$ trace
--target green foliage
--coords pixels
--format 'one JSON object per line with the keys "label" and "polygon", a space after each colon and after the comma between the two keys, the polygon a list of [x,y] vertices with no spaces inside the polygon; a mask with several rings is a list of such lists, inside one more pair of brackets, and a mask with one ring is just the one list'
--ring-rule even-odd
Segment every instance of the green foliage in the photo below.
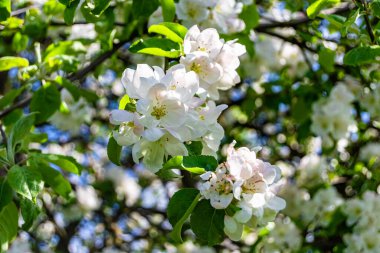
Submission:
{"label": "green foliage", "polygon": [[33,95],[33,97],[31,101],[30,108],[32,112],[37,112],[35,122],[36,124],[43,123],[59,109],[61,102],[61,95],[57,88],[55,84],[48,82],[40,87]]}
{"label": "green foliage", "polygon": [[20,202],[21,215],[22,215],[24,222],[23,226],[22,224],[22,229],[27,230],[29,230],[32,226],[35,220],[39,214],[40,212],[40,210],[37,204],[25,198],[22,198]]}
{"label": "green foliage", "polygon": [[338,3],[341,1],[339,0],[318,0],[314,2],[307,8],[307,10],[306,11],[309,18],[315,18],[319,13],[319,12],[325,8]]}
{"label": "green foliage", "polygon": [[148,38],[146,39],[140,39],[136,41],[130,46],[129,51],[133,53],[139,53],[159,56],[171,58],[177,58],[181,56],[182,55],[182,51],[179,44],[172,41],[172,40],[164,38]]}
{"label": "green foliage", "polygon": [[43,188],[44,184],[40,174],[35,172],[31,170],[27,167],[22,167],[15,164],[8,172],[7,180],[9,184],[17,193],[34,202],[36,201],[36,197]]}
{"label": "green foliage", "polygon": [[11,11],[11,1],[9,0],[0,0],[0,21],[4,21],[5,20],[9,17],[10,17]]}
{"label": "green foliage", "polygon": [[6,251],[8,247],[8,243],[10,242],[16,237],[18,229],[18,211],[16,205],[13,203],[15,202],[11,202],[3,208],[0,213],[0,252]]}
{"label": "green foliage", "polygon": [[70,173],[74,174],[79,175],[83,169],[82,165],[79,164],[73,157],[61,155],[53,154],[34,153],[30,155],[35,159],[41,160],[45,160],[46,162],[51,163],[57,166],[61,169]]}
{"label": "green foliage", "polygon": [[71,25],[73,24],[76,10],[80,2],[80,0],[76,0],[72,1],[68,1],[70,2],[67,4],[66,3],[66,7],[64,11],[64,20],[66,24]]}
{"label": "green foliage", "polygon": [[14,125],[10,133],[7,144],[7,153],[8,159],[13,165],[14,163],[14,155],[16,151],[16,145],[20,144],[21,142],[24,138],[30,131],[33,126],[35,118],[35,114],[31,114],[24,116],[17,121]]}
{"label": "green foliage", "polygon": [[224,218],[225,214],[224,210],[219,209],[215,209],[211,206],[209,201],[204,199],[204,200],[199,201],[190,217],[190,221],[191,227],[193,231],[199,240],[205,242],[210,246],[215,245],[223,241],[224,237]]}
{"label": "green foliage", "polygon": [[380,18],[380,0],[375,0],[371,1],[370,5],[370,9],[372,10],[373,15],[377,17],[378,18]]}
{"label": "green foliage", "polygon": [[5,94],[4,96],[0,98],[0,110],[2,110],[12,103],[21,93],[25,90],[26,86],[24,86],[18,89],[14,89]]}
{"label": "green foliage", "polygon": [[173,227],[173,231],[171,232],[171,236],[174,241],[178,243],[182,242],[181,234],[183,225],[189,217],[192,212],[197,204],[199,200],[200,196],[199,190],[191,188],[183,188],[176,192],[170,200],[167,210],[168,219],[170,223],[171,223]]}
{"label": "green foliage", "polygon": [[218,164],[218,161],[212,156],[199,155],[195,156],[177,156],[170,159],[164,164],[163,168],[164,170],[171,169],[177,169],[186,170],[192,173],[198,174],[202,174],[206,171],[213,171],[217,168]]}
{"label": "green foliage", "polygon": [[335,51],[328,48],[322,47],[322,49],[318,52],[319,58],[318,60],[321,65],[326,72],[330,72],[329,73],[334,71],[335,57],[336,54]]}
{"label": "green foliage", "polygon": [[160,4],[159,0],[133,0],[132,8],[132,12],[135,19],[148,19],[151,14],[158,8]]}
{"label": "green foliage", "polygon": [[252,4],[247,6],[247,5],[244,6],[242,11],[239,16],[244,22],[246,27],[245,28],[245,32],[249,34],[249,32],[259,24],[259,20],[260,18],[259,13],[257,9],[257,7],[255,3]]}
{"label": "green foliage", "polygon": [[122,147],[121,146],[117,144],[116,140],[111,136],[109,139],[107,147],[107,154],[110,161],[117,165],[120,165],[120,160]]}
{"label": "green foliage", "polygon": [[380,57],[380,46],[364,46],[362,47],[358,47],[351,50],[344,56],[344,64],[347,65],[351,65],[355,66],[364,64],[368,64],[374,62],[379,62],[378,58]]}
{"label": "green foliage", "polygon": [[4,71],[8,70],[12,68],[19,67],[25,67],[29,66],[29,62],[27,59],[19,57],[7,56],[0,58],[0,71]]}
{"label": "green foliage", "polygon": [[151,25],[148,30],[149,33],[155,33],[163,35],[168,39],[178,43],[183,43],[183,40],[187,32],[187,28],[179,24],[167,22],[164,22],[159,24],[153,25]]}
{"label": "green foliage", "polygon": [[160,0],[160,2],[162,9],[163,17],[165,22],[172,22],[175,16],[175,4],[173,0]]}
{"label": "green foliage", "polygon": [[0,179],[0,213],[5,206],[6,206],[12,201],[13,197],[13,190],[5,179]]}
{"label": "green foliage", "polygon": [[28,44],[28,36],[24,35],[19,32],[17,32],[14,36],[12,42],[12,49],[16,51],[17,52],[19,52],[26,49]]}

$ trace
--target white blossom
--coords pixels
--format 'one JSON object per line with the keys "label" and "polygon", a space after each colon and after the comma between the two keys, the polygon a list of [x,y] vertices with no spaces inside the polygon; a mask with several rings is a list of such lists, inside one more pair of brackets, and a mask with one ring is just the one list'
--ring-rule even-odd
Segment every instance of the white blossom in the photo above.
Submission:
{"label": "white blossom", "polygon": [[78,186],[76,189],[76,195],[78,203],[85,211],[91,211],[99,209],[101,205],[101,200],[99,199],[95,190],[92,186],[86,185],[88,186]]}
{"label": "white blossom", "polygon": [[53,125],[62,130],[69,131],[75,135],[79,134],[79,131],[82,124],[86,122],[90,122],[94,114],[94,110],[90,107],[85,99],[81,97],[76,101],[67,89],[62,89],[61,94],[61,98],[63,106],[64,104],[64,109],[61,109],[54,114],[49,120]]}
{"label": "white blossom", "polygon": [[224,42],[219,36],[217,30],[210,28],[200,31],[197,26],[193,26],[189,30],[184,39],[184,50],[185,56],[181,57],[180,62],[185,66],[188,71],[194,71],[199,76],[200,82],[200,88],[197,93],[202,97],[208,96],[213,99],[217,99],[219,96],[218,90],[227,90],[236,84],[240,82],[240,78],[236,71],[240,64],[239,56],[243,55],[245,52],[245,47],[235,41]]}

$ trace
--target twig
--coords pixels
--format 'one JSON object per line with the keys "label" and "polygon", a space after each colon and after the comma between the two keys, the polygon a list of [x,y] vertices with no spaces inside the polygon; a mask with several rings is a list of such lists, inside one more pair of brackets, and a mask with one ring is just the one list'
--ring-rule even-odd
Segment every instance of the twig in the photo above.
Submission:
{"label": "twig", "polygon": [[372,44],[375,44],[376,42],[376,41],[373,31],[368,15],[369,10],[368,9],[367,2],[364,0],[360,0],[365,11],[364,20],[365,18],[366,28],[368,33],[371,40]]}

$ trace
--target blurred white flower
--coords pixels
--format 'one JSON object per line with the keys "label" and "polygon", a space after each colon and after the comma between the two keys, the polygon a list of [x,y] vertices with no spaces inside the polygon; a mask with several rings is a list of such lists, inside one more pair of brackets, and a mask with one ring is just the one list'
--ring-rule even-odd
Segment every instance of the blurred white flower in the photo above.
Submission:
{"label": "blurred white flower", "polygon": [[297,184],[301,187],[308,188],[308,189],[322,184],[328,180],[327,174],[328,166],[326,159],[315,154],[310,154],[305,156],[301,159],[300,164],[298,168],[299,173],[297,179]]}
{"label": "blurred white flower", "polygon": [[76,101],[67,89],[61,89],[61,98],[64,109],[62,109],[62,105],[60,110],[55,113],[49,120],[53,125],[62,130],[69,131],[75,135],[79,134],[79,131],[82,124],[86,122],[90,122],[95,112],[93,108],[89,106],[87,102],[84,98],[80,98]]}
{"label": "blurred white flower", "polygon": [[101,205],[101,200],[99,199],[95,190],[92,186],[88,185],[86,186],[78,186],[76,189],[76,195],[78,203],[85,211],[91,211],[99,209]]}
{"label": "blurred white flower", "polygon": [[123,169],[116,167],[114,167],[114,168],[106,170],[105,177],[113,182],[115,186],[115,190],[117,194],[120,198],[125,198],[125,202],[127,206],[131,206],[135,204],[139,199],[141,194],[141,186],[134,179],[127,175]]}
{"label": "blurred white flower", "polygon": [[321,136],[324,144],[331,142],[331,137],[335,140],[343,139],[347,136],[349,129],[357,125],[352,114],[352,107],[351,103],[354,98],[353,94],[342,84],[338,84],[333,88],[329,97],[320,99],[320,100],[313,104],[312,124],[311,129],[317,135]]}

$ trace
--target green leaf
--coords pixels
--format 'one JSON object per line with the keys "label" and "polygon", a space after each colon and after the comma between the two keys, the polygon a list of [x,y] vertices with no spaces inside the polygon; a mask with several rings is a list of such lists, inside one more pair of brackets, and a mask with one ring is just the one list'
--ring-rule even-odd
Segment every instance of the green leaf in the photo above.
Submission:
{"label": "green leaf", "polygon": [[179,44],[174,42],[171,40],[164,38],[149,38],[147,39],[140,39],[136,41],[130,46],[129,51],[133,53],[137,53],[153,55],[166,57],[171,58],[177,58],[181,56],[182,52]]}
{"label": "green leaf", "polygon": [[107,147],[107,154],[110,161],[119,166],[120,166],[120,161],[122,146],[118,145],[118,144],[115,139],[111,136],[109,139],[109,141]]}
{"label": "green leaf", "polygon": [[8,244],[10,242],[17,236],[18,228],[18,210],[14,202],[11,202],[1,210],[0,215],[0,251],[5,250],[7,250]]}
{"label": "green leaf", "polygon": [[351,50],[344,56],[344,60],[343,61],[345,65],[351,65],[355,66],[365,64],[377,62],[379,62],[380,52],[380,46],[375,45],[377,46],[368,46],[358,47]]}
{"label": "green leaf", "polygon": [[164,164],[163,169],[179,169],[186,170],[192,173],[198,174],[202,174],[206,171],[213,171],[217,168],[218,164],[218,161],[212,156],[199,155],[197,156],[176,156],[170,159]]}
{"label": "green leaf", "polygon": [[41,175],[33,171],[26,167],[22,167],[15,165],[9,170],[7,178],[9,185],[18,193],[28,199],[34,201],[36,197],[43,188],[44,184],[42,180]]}
{"label": "green leaf", "polygon": [[202,153],[203,145],[201,141],[191,141],[191,143],[185,144],[186,148],[188,151],[188,155],[191,156],[201,155]]}
{"label": "green leaf", "polygon": [[314,2],[308,7],[306,11],[309,18],[314,18],[325,8],[336,4],[340,2],[340,0],[318,0]]}
{"label": "green leaf", "polygon": [[176,192],[170,200],[168,205],[167,212],[169,222],[173,225],[173,230],[170,234],[174,241],[178,243],[182,243],[181,233],[183,225],[189,217],[192,212],[197,204],[199,200],[200,196],[199,190],[191,188],[185,188]]}
{"label": "green leaf", "polygon": [[91,10],[91,13],[97,16],[100,16],[108,7],[110,3],[110,0],[94,0],[94,4],[95,8]]}
{"label": "green leaf", "polygon": [[3,21],[10,17],[11,11],[11,1],[9,0],[0,0],[0,21]]}
{"label": "green leaf", "polygon": [[36,161],[36,163],[34,163],[33,169],[34,171],[38,171],[42,176],[43,181],[55,191],[56,193],[65,198],[68,199],[71,192],[72,192],[72,188],[71,185],[67,179],[58,171],[52,168],[45,163],[47,162],[40,161]]}
{"label": "green leaf", "polygon": [[56,57],[64,55],[70,55],[75,56],[77,57],[79,53],[85,53],[86,49],[81,42],[77,41],[60,41],[60,42],[49,45],[45,51],[43,58],[44,58],[44,62],[47,62],[53,58]]}
{"label": "green leaf", "polygon": [[30,131],[33,126],[35,118],[35,115],[36,114],[32,113],[22,117],[16,122],[12,128],[9,136],[7,145],[8,159],[13,165],[14,161],[14,154],[17,144],[19,144]]}
{"label": "green leaf", "polygon": [[12,201],[13,197],[13,190],[5,179],[0,179],[0,211]]}
{"label": "green leaf", "polygon": [[78,101],[80,97],[80,89],[75,85],[68,80],[64,78],[61,76],[57,76],[55,80],[58,84],[67,89],[73,97],[75,101]]}
{"label": "green leaf", "polygon": [[36,115],[36,125],[44,122],[58,110],[60,106],[61,102],[61,95],[57,88],[54,84],[49,82],[39,88],[33,95],[30,105],[30,110],[33,112],[38,112]]}
{"label": "green leaf", "polygon": [[318,60],[321,65],[325,71],[330,73],[334,71],[335,57],[336,52],[333,50],[323,47],[322,48],[318,54],[319,54],[319,58]]}
{"label": "green leaf", "polygon": [[224,210],[219,209],[215,209],[210,205],[209,201],[204,199],[199,202],[191,215],[190,220],[191,227],[193,231],[199,240],[206,242],[210,246],[215,245],[223,241],[224,237],[224,218],[225,214]]}
{"label": "green leaf", "polygon": [[8,92],[2,97],[0,99],[0,110],[2,110],[13,102],[16,97],[17,97],[25,90],[26,86],[23,86],[17,89],[13,89]]}
{"label": "green leaf", "polygon": [[372,10],[373,15],[377,17],[378,18],[380,18],[380,0],[373,0],[370,5],[370,9]]}
{"label": "green leaf", "polygon": [[22,197],[20,204],[21,214],[23,218],[24,222],[23,226],[22,224],[22,229],[25,230],[29,230],[32,225],[40,212],[38,205],[27,199],[23,198]]}
{"label": "green leaf", "polygon": [[27,59],[19,57],[7,56],[0,58],[0,71],[4,71],[17,67],[25,67],[29,66],[29,62]]}
{"label": "green leaf", "polygon": [[72,25],[74,21],[75,14],[78,4],[79,6],[80,0],[76,0],[74,1],[70,1],[70,4],[66,6],[65,10],[64,11],[64,20],[67,25]]}
{"label": "green leaf", "polygon": [[346,18],[342,16],[334,14],[328,15],[323,14],[319,14],[318,17],[322,18],[327,20],[330,24],[329,26],[331,26],[336,29],[340,31],[344,25],[345,21],[346,23]]}
{"label": "green leaf", "polygon": [[159,24],[151,25],[148,30],[149,33],[155,33],[163,35],[167,37],[168,39],[178,43],[183,43],[183,40],[187,32],[187,28],[179,24],[167,22],[164,22]]}
{"label": "green leaf", "polygon": [[119,103],[119,110],[124,110],[128,103],[129,104],[131,102],[130,98],[126,93],[121,99]]}
{"label": "green leaf", "polygon": [[160,0],[161,5],[162,9],[163,17],[165,22],[172,22],[175,16],[175,4],[173,0]]}
{"label": "green leaf", "polygon": [[254,28],[259,24],[259,20],[260,18],[256,4],[252,3],[254,4],[244,6],[242,11],[239,16],[244,22],[245,24],[245,32],[247,33]]}
{"label": "green leaf", "polygon": [[83,169],[82,165],[79,164],[73,157],[61,155],[53,154],[49,154],[35,153],[31,155],[36,159],[45,160],[50,163],[54,164],[59,167],[59,168],[68,172],[73,173],[79,175]]}
{"label": "green leaf", "polygon": [[28,36],[24,35],[19,32],[17,32],[14,36],[12,42],[12,49],[16,51],[17,52],[19,52],[26,49],[28,44]]}
{"label": "green leaf", "polygon": [[349,31],[356,31],[352,29],[352,25],[355,24],[355,23],[357,19],[360,15],[360,9],[356,9],[358,10],[353,10],[350,15],[347,19],[343,25],[342,34],[344,36],[346,36]]}
{"label": "green leaf", "polygon": [[135,19],[148,19],[153,12],[159,7],[159,0],[133,0],[132,9],[133,17],[134,15]]}

